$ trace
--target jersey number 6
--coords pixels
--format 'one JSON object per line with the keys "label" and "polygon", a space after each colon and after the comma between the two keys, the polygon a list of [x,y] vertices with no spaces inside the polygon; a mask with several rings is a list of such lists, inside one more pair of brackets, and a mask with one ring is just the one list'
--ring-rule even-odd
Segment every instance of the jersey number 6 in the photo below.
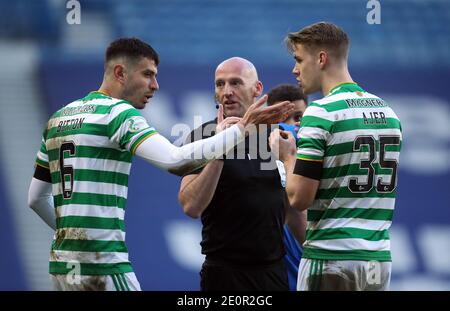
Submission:
{"label": "jersey number 6", "polygon": [[63,199],[70,199],[72,195],[73,188],[74,172],[72,165],[64,165],[64,152],[68,152],[70,156],[75,156],[75,144],[72,142],[64,142],[60,148],[59,154],[60,176],[62,187]]}

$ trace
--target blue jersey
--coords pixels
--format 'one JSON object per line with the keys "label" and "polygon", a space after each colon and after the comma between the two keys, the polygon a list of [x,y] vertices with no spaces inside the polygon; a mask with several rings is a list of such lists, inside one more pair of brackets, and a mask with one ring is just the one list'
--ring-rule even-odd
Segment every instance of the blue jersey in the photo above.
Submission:
{"label": "blue jersey", "polygon": [[[298,140],[297,135],[298,127],[294,125],[283,123],[279,123],[279,125],[280,129],[284,131],[288,131],[292,133],[294,137],[295,139],[296,137],[296,143]],[[297,132],[296,130],[297,128]]]}
{"label": "blue jersey", "polygon": [[298,270],[300,261],[302,256],[302,249],[299,244],[295,238],[289,230],[287,225],[285,223],[284,228],[284,238],[283,240],[286,254],[284,258],[287,269],[288,275],[288,279],[289,287],[290,291],[296,291],[297,283]]}
{"label": "blue jersey", "polygon": [[[297,283],[298,270],[303,251],[301,247],[295,238],[289,230],[288,226],[285,223],[284,228],[284,245],[286,253],[285,258],[285,263],[287,268],[288,276],[289,287],[291,291],[296,291]],[[297,128],[296,126],[284,123],[279,123],[280,129],[286,131],[290,131],[297,140],[297,132],[294,130]]]}

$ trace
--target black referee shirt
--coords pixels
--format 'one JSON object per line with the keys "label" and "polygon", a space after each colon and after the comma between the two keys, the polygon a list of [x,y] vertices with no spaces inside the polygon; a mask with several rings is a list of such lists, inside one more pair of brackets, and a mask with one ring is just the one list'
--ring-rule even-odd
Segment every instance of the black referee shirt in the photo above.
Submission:
{"label": "black referee shirt", "polygon": [[[283,235],[284,213],[284,189],[281,184],[279,172],[274,162],[272,170],[261,170],[261,162],[271,162],[270,158],[263,161],[260,152],[254,152],[257,147],[248,145],[251,140],[248,136],[245,141],[245,159],[236,159],[237,148],[244,148],[244,144],[234,148],[234,159],[224,159],[224,164],[217,187],[211,202],[202,214],[201,219],[203,225],[201,246],[202,252],[208,259],[235,264],[268,264],[276,261],[284,257]],[[217,119],[203,124],[192,132],[188,141],[211,137],[215,134],[215,127]],[[266,131],[265,144],[260,146],[267,153],[269,148],[267,141],[270,131]],[[200,173],[201,169],[193,173]]]}

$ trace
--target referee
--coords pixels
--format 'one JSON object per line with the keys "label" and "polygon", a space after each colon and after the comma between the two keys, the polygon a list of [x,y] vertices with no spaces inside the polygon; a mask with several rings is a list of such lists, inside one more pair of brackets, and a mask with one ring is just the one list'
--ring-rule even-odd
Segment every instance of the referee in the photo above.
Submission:
{"label": "referee", "polygon": [[[235,290],[276,291],[289,290],[286,267],[283,259],[285,254],[283,243],[283,234],[285,194],[276,165],[271,170],[261,170],[262,162],[270,162],[270,158],[263,161],[259,152],[251,152],[258,147],[248,141],[257,142],[248,136],[244,144],[235,148],[233,160],[228,152],[228,159],[212,161],[203,168],[183,177],[179,193],[179,200],[185,213],[194,218],[202,217],[202,253],[206,255],[200,274],[202,291],[218,290]],[[215,94],[217,102],[223,107],[225,121],[236,122],[263,91],[263,84],[259,81],[254,65],[245,59],[235,57],[222,62],[217,68],[215,74]],[[202,125],[191,133],[191,141],[215,135],[217,119]],[[267,143],[268,133],[260,133],[266,137],[256,140]],[[236,157],[240,151],[245,151],[245,156]]]}

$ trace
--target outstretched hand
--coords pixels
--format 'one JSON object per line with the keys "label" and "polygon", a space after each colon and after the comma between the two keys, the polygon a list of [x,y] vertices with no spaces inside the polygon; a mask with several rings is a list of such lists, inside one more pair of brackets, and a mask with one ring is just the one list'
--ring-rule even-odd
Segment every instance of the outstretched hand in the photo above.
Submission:
{"label": "outstretched hand", "polygon": [[285,120],[294,109],[294,104],[290,103],[289,101],[285,101],[268,107],[262,107],[267,100],[268,96],[264,94],[260,99],[250,106],[241,121],[237,122],[248,132],[252,127],[256,129],[255,125],[264,124],[275,124]]}

